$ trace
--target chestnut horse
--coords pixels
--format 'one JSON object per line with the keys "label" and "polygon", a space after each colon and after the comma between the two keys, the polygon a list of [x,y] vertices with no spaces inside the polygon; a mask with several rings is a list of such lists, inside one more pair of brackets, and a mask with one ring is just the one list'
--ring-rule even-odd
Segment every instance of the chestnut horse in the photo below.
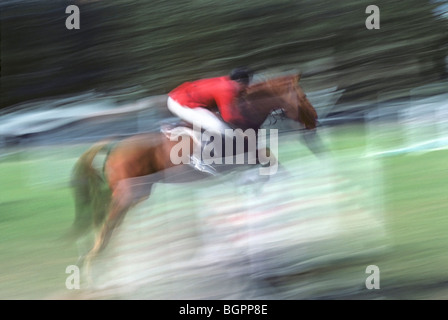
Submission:
{"label": "chestnut horse", "polygon": [[[118,142],[112,141],[103,141],[94,145],[81,156],[74,167],[73,173],[72,184],[74,191],[76,213],[71,236],[77,239],[92,227],[96,230],[96,239],[93,247],[86,256],[80,258],[87,268],[89,263],[107,244],[114,229],[122,220],[129,209],[140,201],[149,197],[151,185],[146,185],[143,192],[135,189],[132,179],[151,176],[151,183],[164,182],[164,171],[176,166],[170,159],[170,153],[172,149],[178,142],[172,141],[163,132],[154,132],[130,137]],[[242,129],[252,128],[258,130],[270,114],[277,109],[282,109],[287,117],[302,124],[306,129],[314,131],[317,124],[317,114],[299,84],[300,75],[291,75],[274,78],[260,83],[251,85],[239,102],[247,123],[237,126]],[[94,168],[92,163],[97,154],[106,148],[108,152],[102,172]]]}

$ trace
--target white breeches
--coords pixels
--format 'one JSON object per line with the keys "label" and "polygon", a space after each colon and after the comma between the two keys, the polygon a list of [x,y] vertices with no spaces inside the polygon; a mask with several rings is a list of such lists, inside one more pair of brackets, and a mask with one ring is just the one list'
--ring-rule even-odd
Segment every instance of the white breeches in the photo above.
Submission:
{"label": "white breeches", "polygon": [[176,101],[170,97],[168,97],[167,105],[169,110],[174,114],[180,118],[194,125],[206,130],[210,132],[219,133],[223,135],[225,134],[225,129],[231,129],[231,127],[221,120],[212,112],[204,108],[191,108],[183,106]]}

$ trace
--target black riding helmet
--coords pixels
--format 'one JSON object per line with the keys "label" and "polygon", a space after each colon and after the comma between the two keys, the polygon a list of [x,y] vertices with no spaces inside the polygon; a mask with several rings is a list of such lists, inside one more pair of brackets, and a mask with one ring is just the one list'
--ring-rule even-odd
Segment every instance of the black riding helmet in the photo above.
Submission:
{"label": "black riding helmet", "polygon": [[230,74],[230,79],[244,84],[248,85],[252,78],[254,73],[250,68],[246,67],[240,67],[233,69]]}

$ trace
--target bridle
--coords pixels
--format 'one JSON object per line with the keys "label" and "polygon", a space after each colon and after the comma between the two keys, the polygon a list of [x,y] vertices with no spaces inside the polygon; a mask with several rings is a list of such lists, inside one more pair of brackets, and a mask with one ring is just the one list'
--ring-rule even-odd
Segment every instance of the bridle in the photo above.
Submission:
{"label": "bridle", "polygon": [[[294,76],[289,79],[285,80],[288,83],[285,85],[278,85],[276,86],[272,83],[276,80],[268,80],[267,83],[271,91],[278,97],[283,101],[283,105],[288,107],[286,108],[284,107],[280,108],[282,116],[286,116],[284,112],[293,109],[292,111],[297,112],[300,104],[300,93],[297,87],[298,77]],[[286,93],[286,98],[285,96]]]}

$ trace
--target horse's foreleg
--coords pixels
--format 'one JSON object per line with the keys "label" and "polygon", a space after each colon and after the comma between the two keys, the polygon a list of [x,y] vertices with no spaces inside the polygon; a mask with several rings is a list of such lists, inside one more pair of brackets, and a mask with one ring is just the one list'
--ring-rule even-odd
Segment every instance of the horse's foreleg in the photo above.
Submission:
{"label": "horse's foreleg", "polygon": [[262,147],[264,148],[259,148],[257,151],[257,162],[261,164],[261,168],[259,170],[259,174],[264,176],[268,176],[268,177],[276,173],[277,172],[279,163],[278,160],[272,151],[267,147]]}
{"label": "horse's foreleg", "polygon": [[311,129],[313,130],[306,130],[303,132],[301,136],[304,143],[314,155],[320,158],[324,157],[328,150],[318,134],[316,129]]}

